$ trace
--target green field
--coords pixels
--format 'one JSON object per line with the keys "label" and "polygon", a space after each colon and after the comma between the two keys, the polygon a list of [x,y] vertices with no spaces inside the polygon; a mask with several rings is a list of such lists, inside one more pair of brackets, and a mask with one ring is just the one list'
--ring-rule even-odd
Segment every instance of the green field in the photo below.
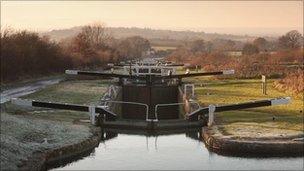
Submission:
{"label": "green field", "polygon": [[[206,78],[204,79],[198,78],[196,79],[191,79],[199,85],[202,84],[203,87],[197,86],[195,91],[198,99],[201,104],[207,106],[210,104],[230,104],[249,101],[288,96],[292,97],[291,103],[287,105],[281,105],[249,109],[245,110],[216,113],[216,124],[221,126],[224,133],[230,134],[234,134],[235,130],[241,126],[250,127],[253,129],[259,129],[263,134],[263,129],[270,129],[267,131],[276,130],[291,130],[303,132],[303,94],[297,97],[294,97],[290,94],[277,91],[272,86],[274,80],[268,80],[267,95],[263,95],[262,93],[260,80],[253,79],[233,80],[213,80]],[[274,116],[276,120],[272,120]]]}
{"label": "green field", "polygon": [[[277,97],[284,97],[288,96],[292,97],[292,102],[287,105],[282,105],[249,109],[245,110],[216,113],[216,125],[219,125],[223,132],[229,134],[234,134],[239,127],[245,128],[249,128],[253,130],[265,131],[265,129],[269,129],[268,132],[279,131],[285,130],[282,132],[290,131],[303,132],[303,96],[295,98],[290,94],[277,91],[272,87],[272,83],[276,80],[268,80],[268,88],[267,95],[262,95],[260,80],[254,79],[233,80],[235,79],[218,80],[213,77],[196,78],[186,79],[183,81],[195,83],[196,87],[195,92],[198,100],[202,106],[207,106],[210,104],[232,104],[242,102],[265,99]],[[75,80],[73,81],[66,81],[59,84],[50,86],[47,88],[32,94],[22,97],[28,99],[32,99],[44,101],[49,101],[66,103],[83,104],[89,105],[97,103],[109,84],[108,80]],[[37,109],[26,110],[7,103],[5,109],[7,113],[26,114],[35,117],[45,119],[74,122],[81,119],[89,119],[88,114],[83,112],[79,112],[59,110]],[[276,120],[272,120],[274,116]]]}
{"label": "green field", "polygon": [[[97,104],[102,95],[106,92],[108,84],[106,80],[100,81],[102,80],[76,80],[72,81],[67,81],[60,83],[56,85],[51,85],[44,89],[26,96],[21,97],[24,99],[28,99],[44,101],[49,102],[47,101],[64,103],[81,104],[86,105]],[[84,112],[80,112],[64,110],[54,110],[34,108],[29,109],[21,107],[16,106],[9,103],[5,105],[5,111],[8,113],[19,114],[23,114],[37,118],[52,120],[73,122],[82,119],[89,119],[88,113]]]}

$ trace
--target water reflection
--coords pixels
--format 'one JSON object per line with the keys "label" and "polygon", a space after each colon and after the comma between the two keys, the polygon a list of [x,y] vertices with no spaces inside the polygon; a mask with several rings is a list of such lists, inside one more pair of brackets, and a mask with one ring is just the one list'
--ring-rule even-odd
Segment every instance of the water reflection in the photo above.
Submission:
{"label": "water reflection", "polygon": [[168,132],[137,132],[110,130],[103,130],[102,140],[99,145],[90,156],[71,163],[58,169],[63,170],[117,170],[121,169],[130,170],[159,170],[163,169],[176,170],[214,170],[223,170],[230,169],[234,170],[238,169],[245,170],[273,169],[277,170],[284,169],[282,170],[303,169],[303,158],[253,158],[231,157],[221,156],[211,152],[206,149],[204,144],[201,140],[200,133],[198,130],[191,130],[177,131],[172,134]]}

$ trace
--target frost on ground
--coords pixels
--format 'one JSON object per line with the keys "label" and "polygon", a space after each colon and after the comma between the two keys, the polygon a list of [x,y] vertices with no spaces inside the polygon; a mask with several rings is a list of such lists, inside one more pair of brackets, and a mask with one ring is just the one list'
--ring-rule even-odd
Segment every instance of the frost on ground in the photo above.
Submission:
{"label": "frost on ground", "polygon": [[1,137],[0,141],[1,149],[1,170],[15,170],[25,161],[31,157],[34,152],[44,151],[45,150],[52,149],[76,143],[86,139],[92,135],[89,128],[85,126],[81,125],[74,125],[68,122],[60,122],[44,120],[32,118],[26,116],[18,115],[10,115],[5,113],[1,113]]}

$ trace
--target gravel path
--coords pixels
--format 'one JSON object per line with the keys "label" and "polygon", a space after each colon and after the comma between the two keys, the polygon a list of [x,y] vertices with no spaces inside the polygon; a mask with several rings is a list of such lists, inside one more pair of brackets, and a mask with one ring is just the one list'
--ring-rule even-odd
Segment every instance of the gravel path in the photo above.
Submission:
{"label": "gravel path", "polygon": [[54,79],[38,81],[34,83],[28,85],[22,86],[15,88],[11,88],[3,91],[1,94],[0,104],[4,103],[8,101],[12,98],[14,98],[22,96],[33,93],[46,87],[46,86],[56,84],[63,80],[63,78],[58,78]]}

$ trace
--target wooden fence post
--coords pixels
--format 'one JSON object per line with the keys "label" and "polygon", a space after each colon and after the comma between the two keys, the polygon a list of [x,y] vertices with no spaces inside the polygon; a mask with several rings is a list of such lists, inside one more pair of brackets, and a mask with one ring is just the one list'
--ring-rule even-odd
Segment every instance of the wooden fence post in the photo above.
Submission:
{"label": "wooden fence post", "polygon": [[262,75],[262,93],[265,95],[267,95],[267,85],[266,76],[264,75]]}

